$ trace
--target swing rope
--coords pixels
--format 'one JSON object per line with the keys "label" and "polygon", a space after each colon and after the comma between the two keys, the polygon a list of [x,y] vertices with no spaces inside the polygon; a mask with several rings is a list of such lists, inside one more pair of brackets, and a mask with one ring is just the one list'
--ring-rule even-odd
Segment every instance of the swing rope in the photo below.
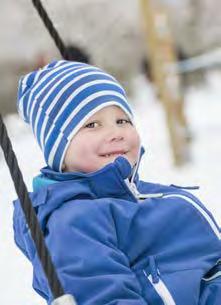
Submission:
{"label": "swing rope", "polygon": [[49,285],[54,298],[58,298],[64,294],[64,292],[58,278],[49,253],[47,248],[45,244],[43,233],[40,227],[36,214],[29,197],[26,185],[25,185],[22,174],[19,168],[16,156],[13,150],[11,142],[7,133],[6,127],[0,113],[0,144],[3,150],[6,162],[10,171],[11,176],[13,180],[16,191],[23,211],[33,239],[35,244],[39,259],[40,259],[43,269],[48,280]]}
{"label": "swing rope", "polygon": [[54,26],[47,13],[42,4],[40,0],[32,0],[32,2],[38,13],[40,17],[48,31],[52,38],[62,57],[67,60],[70,60],[70,56],[69,52],[61,38]]}
{"label": "swing rope", "polygon": [[[11,142],[8,135],[6,127],[0,113],[0,144],[2,148],[15,188],[17,194],[28,225],[31,233],[32,238],[35,244],[37,253],[43,269],[46,276],[52,293],[54,298],[53,305],[59,305],[63,304],[70,305],[75,305],[74,299],[70,295],[64,294],[64,291],[58,277],[49,252],[45,243],[44,236],[39,224],[36,213],[29,197],[27,188],[24,182],[22,174],[18,164],[16,156],[13,150]],[[49,17],[43,6],[39,0],[32,0],[32,2],[43,22],[50,34],[62,57],[67,60],[71,58],[71,55],[62,40]]]}

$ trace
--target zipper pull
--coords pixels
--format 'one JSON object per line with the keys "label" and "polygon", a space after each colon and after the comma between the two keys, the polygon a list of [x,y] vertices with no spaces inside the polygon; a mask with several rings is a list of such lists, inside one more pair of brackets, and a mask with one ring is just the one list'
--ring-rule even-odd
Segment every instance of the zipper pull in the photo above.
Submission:
{"label": "zipper pull", "polygon": [[150,271],[152,279],[152,282],[155,284],[159,282],[159,270],[158,270],[156,265],[155,258],[152,256],[149,257]]}
{"label": "zipper pull", "polygon": [[137,199],[141,199],[141,200],[143,199],[160,198],[164,196],[164,194],[162,193],[145,194],[141,194],[138,190],[135,184],[136,183],[130,182],[130,188],[133,193]]}
{"label": "zipper pull", "polygon": [[136,185],[132,182],[131,185],[131,189],[136,198],[139,198],[140,194],[138,190],[137,189]]}
{"label": "zipper pull", "polygon": [[162,193],[156,193],[150,194],[152,193],[148,194],[143,194],[139,193],[139,199],[146,199],[157,198],[161,198],[165,195]]}

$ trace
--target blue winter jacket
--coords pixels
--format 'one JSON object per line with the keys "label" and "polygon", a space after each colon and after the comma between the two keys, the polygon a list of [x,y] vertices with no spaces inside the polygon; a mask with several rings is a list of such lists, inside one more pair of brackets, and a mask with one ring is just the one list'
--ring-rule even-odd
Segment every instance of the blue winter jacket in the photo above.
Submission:
{"label": "blue winter jacket", "polygon": [[[129,163],[124,157],[119,157],[112,163],[100,170],[91,174],[73,173],[58,173],[46,168],[42,169],[42,173],[35,181],[34,186],[36,190],[30,194],[49,249],[60,279],[66,293],[73,294],[78,305],[217,305],[221,305],[221,237],[220,230],[213,217],[197,198],[190,193],[176,186],[167,186],[140,181],[137,174],[131,178],[131,168]],[[50,303],[53,299],[38,259],[35,248],[18,201],[16,201],[14,207],[14,230],[16,243],[32,263],[34,271],[33,282],[33,288]]]}

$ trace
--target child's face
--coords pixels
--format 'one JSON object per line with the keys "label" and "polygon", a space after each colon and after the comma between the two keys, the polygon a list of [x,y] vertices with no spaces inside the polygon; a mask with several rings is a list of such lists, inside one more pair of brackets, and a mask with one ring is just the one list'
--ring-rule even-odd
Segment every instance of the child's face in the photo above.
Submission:
{"label": "child's face", "polygon": [[88,120],[73,138],[66,152],[64,160],[64,167],[63,171],[69,172],[76,171],[89,173],[98,170],[114,160],[119,156],[124,156],[129,161],[132,166],[136,163],[138,156],[140,145],[140,139],[137,131],[128,118],[125,112],[117,106],[109,106],[100,110],[93,115]]}

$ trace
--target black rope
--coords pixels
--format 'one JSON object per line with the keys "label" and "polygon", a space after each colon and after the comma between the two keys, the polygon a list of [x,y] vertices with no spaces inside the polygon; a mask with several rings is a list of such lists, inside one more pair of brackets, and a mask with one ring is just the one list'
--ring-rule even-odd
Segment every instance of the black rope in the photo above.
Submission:
{"label": "black rope", "polygon": [[59,280],[51,259],[49,252],[45,244],[43,233],[41,229],[34,209],[30,200],[26,186],[24,182],[23,177],[18,165],[17,159],[13,150],[12,145],[7,133],[6,127],[0,113],[0,144],[2,147],[4,153],[5,159],[8,165],[13,182],[25,216],[27,222],[31,232],[32,237],[35,243],[36,249],[44,271],[48,281],[52,294],[55,299],[63,295],[64,291]]}
{"label": "black rope", "polygon": [[[36,247],[37,253],[48,281],[50,288],[54,298],[55,299],[65,294],[62,286],[60,282],[55,269],[49,252],[47,248],[44,240],[44,236],[39,224],[36,214],[28,194],[28,191],[24,182],[23,177],[18,165],[17,159],[13,150],[11,142],[8,136],[6,127],[0,113],[0,144],[2,148],[4,153],[5,159],[8,165],[20,203],[26,219],[26,221],[30,229],[31,235]],[[33,5],[37,10],[41,18],[53,39],[55,44],[59,50],[62,57],[67,60],[73,59],[73,55],[70,50],[66,47],[54,26],[43,6],[39,0],[32,0]]]}
{"label": "black rope", "polygon": [[42,4],[40,0],[32,0],[32,2],[42,20],[45,26],[53,39],[54,42],[60,52],[61,55],[64,59],[69,60],[71,59],[70,56],[69,52],[61,38],[54,26],[47,13]]}

